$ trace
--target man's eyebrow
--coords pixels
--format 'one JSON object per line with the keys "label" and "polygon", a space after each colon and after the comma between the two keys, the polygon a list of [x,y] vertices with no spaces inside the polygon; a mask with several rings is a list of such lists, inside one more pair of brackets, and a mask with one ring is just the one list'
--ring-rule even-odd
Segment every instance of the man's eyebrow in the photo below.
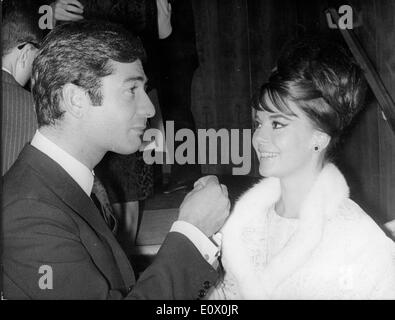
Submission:
{"label": "man's eyebrow", "polygon": [[123,81],[124,83],[129,82],[138,81],[142,82],[146,82],[148,81],[147,77],[141,76],[133,76],[128,78]]}

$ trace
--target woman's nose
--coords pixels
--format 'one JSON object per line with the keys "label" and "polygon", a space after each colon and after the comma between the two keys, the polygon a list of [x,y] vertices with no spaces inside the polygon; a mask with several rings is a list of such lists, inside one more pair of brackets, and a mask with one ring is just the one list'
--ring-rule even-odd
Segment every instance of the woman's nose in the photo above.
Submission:
{"label": "woman's nose", "polygon": [[270,129],[266,127],[268,126],[261,125],[260,127],[256,129],[254,136],[255,136],[255,140],[262,142],[262,143],[267,142],[270,140]]}

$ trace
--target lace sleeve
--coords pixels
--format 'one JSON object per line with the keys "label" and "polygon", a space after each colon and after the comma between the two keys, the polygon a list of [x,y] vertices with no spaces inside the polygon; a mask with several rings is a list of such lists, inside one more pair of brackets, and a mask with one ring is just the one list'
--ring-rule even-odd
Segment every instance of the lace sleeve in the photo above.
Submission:
{"label": "lace sleeve", "polygon": [[240,296],[236,280],[228,273],[224,275],[224,279],[221,281],[215,286],[213,288],[208,294],[206,297],[207,300],[235,300],[243,298]]}
{"label": "lace sleeve", "polygon": [[379,271],[380,276],[379,276],[375,286],[370,295],[369,299],[391,300],[395,300],[395,243],[392,247],[392,261],[388,261],[388,263],[383,265],[386,266]]}
{"label": "lace sleeve", "polygon": [[366,299],[371,300],[380,299],[391,300],[395,299],[395,247],[393,242],[387,238],[383,241],[382,239],[376,240],[372,239],[370,243],[365,246],[362,253],[358,256],[353,257],[353,264],[350,275],[352,287],[350,291],[345,296],[349,299]]}

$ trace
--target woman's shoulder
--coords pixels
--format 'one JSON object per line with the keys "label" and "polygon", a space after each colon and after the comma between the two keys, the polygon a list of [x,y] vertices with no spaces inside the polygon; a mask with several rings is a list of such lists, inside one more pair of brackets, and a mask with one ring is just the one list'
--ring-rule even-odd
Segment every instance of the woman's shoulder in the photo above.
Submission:
{"label": "woman's shoulder", "polygon": [[343,200],[339,207],[336,215],[334,215],[329,223],[330,228],[341,238],[344,240],[352,243],[354,248],[362,248],[367,249],[367,247],[373,248],[379,246],[388,246],[395,250],[395,244],[391,239],[387,237],[385,233],[375,221],[356,203],[348,198]]}

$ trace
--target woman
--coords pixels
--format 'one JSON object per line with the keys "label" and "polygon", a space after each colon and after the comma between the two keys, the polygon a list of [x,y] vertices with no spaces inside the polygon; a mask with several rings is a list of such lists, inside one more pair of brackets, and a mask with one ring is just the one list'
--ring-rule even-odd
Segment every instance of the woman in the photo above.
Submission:
{"label": "woman", "polygon": [[306,40],[290,46],[282,55],[268,82],[261,89],[259,103],[256,112],[257,128],[253,137],[253,145],[259,159],[259,171],[261,175],[267,177],[242,196],[222,231],[223,237],[222,261],[225,272],[224,279],[210,295],[210,299],[395,299],[395,245],[360,207],[349,198],[349,189],[343,176],[331,161],[334,149],[341,134],[361,108],[366,86],[361,69],[351,60],[343,49],[333,44],[314,40]]}

